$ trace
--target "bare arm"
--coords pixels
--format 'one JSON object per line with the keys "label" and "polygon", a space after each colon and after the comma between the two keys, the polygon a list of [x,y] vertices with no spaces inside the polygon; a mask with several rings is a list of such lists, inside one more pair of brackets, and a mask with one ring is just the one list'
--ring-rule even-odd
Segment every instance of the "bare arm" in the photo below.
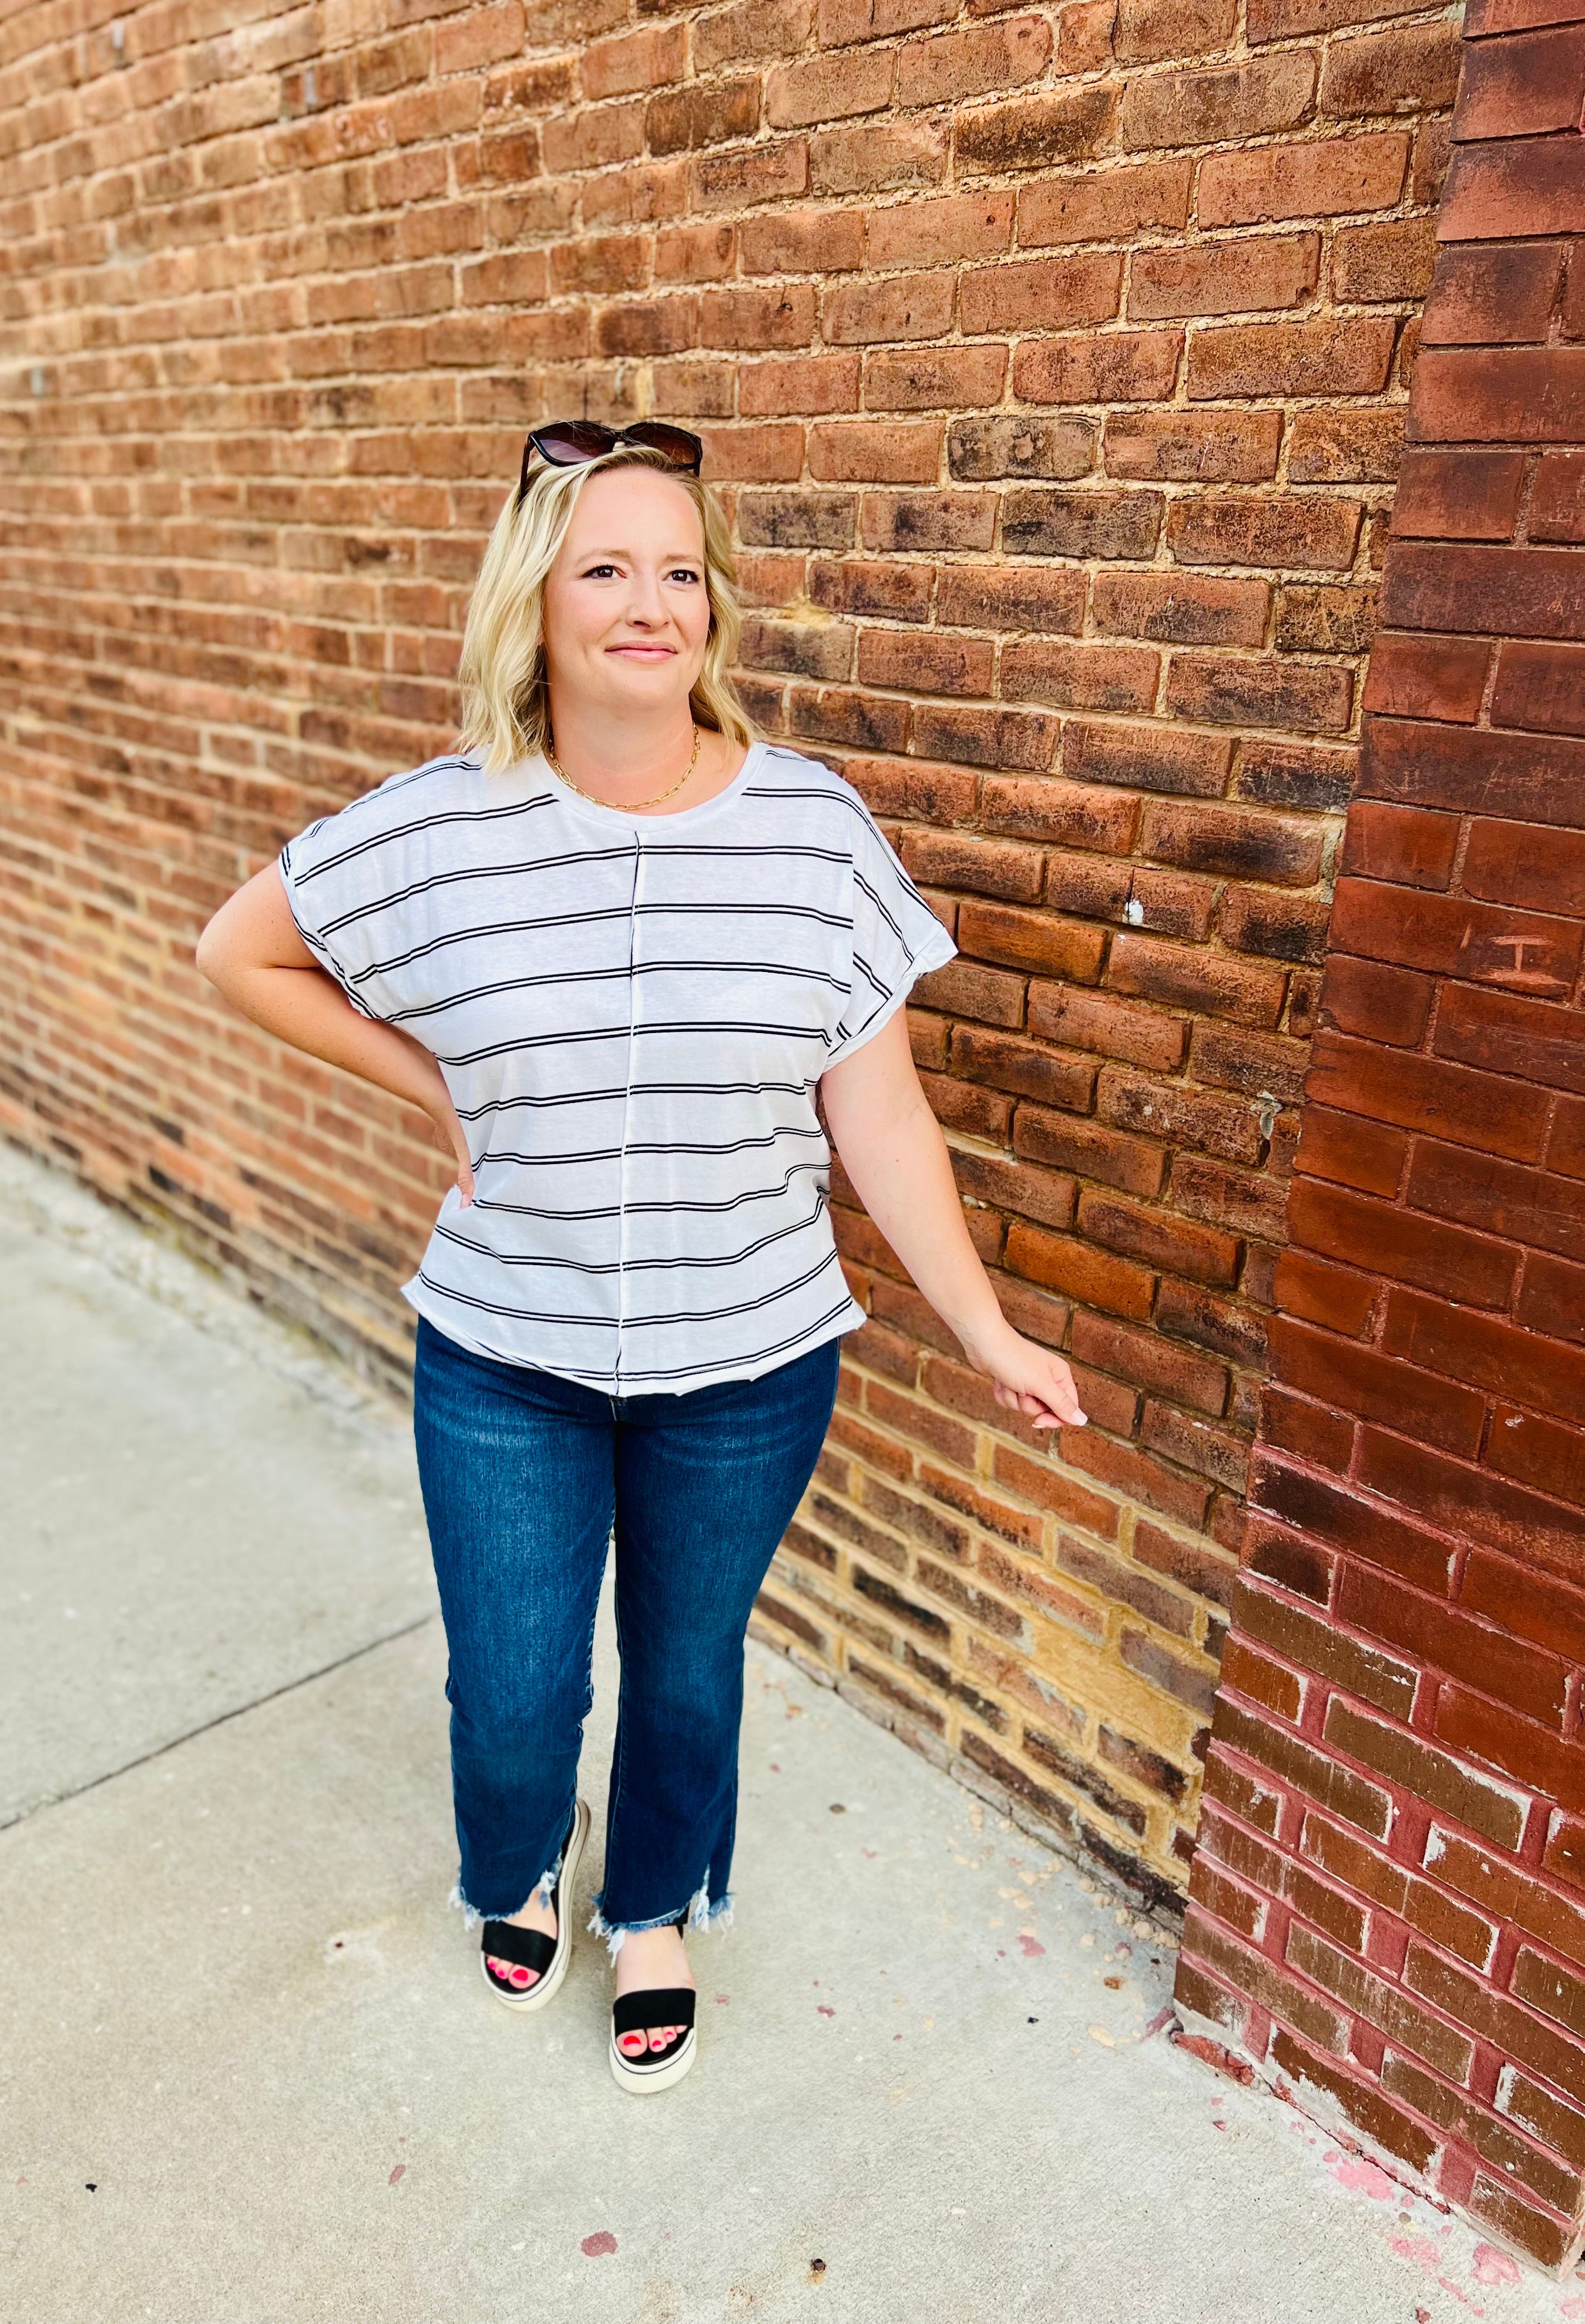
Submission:
{"label": "bare arm", "polygon": [[1006,1321],[966,1227],[945,1139],[919,1085],[908,1045],[904,1011],[899,1010],[880,1032],[825,1075],[821,1084],[826,1119],[842,1161],[874,1223],[910,1274],[918,1289],[956,1335],[974,1369],[995,1379],[997,1401],[1029,1417],[1037,1428],[1084,1422],[1069,1367],[1057,1354],[1018,1334]]}
{"label": "bare arm", "polygon": [[355,1075],[419,1107],[429,1119],[439,1144],[456,1160],[458,1190],[465,1204],[473,1199],[473,1178],[466,1139],[436,1058],[422,1045],[396,1028],[373,1021],[356,1011],[332,977],[319,967],[295,926],[278,865],[272,863],[249,881],[217,913],[201,935],[196,955],[198,969],[240,1012],[288,1044]]}

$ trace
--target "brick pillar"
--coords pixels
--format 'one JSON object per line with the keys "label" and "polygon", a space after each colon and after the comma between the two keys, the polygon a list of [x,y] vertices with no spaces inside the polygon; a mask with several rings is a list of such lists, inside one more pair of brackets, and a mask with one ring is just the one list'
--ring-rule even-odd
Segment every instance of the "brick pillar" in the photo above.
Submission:
{"label": "brick pillar", "polygon": [[1291,1205],[1239,1596],[1214,1724],[1178,1997],[1322,2115],[1547,2267],[1570,2264],[1585,2231],[1585,1752],[1579,1742],[1585,1594],[1585,23],[1579,0],[1471,0],[1434,283],[1427,305],[1365,708],[1371,715],[1329,939],[1322,1010]]}

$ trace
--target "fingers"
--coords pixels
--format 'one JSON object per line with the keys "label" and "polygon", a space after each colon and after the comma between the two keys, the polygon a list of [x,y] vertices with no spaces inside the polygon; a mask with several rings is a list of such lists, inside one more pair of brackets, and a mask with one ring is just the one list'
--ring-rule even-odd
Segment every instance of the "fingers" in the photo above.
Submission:
{"label": "fingers", "polygon": [[475,1190],[474,1174],[470,1161],[465,1157],[459,1163],[456,1178],[456,1183],[462,1207],[470,1206],[474,1201]]}

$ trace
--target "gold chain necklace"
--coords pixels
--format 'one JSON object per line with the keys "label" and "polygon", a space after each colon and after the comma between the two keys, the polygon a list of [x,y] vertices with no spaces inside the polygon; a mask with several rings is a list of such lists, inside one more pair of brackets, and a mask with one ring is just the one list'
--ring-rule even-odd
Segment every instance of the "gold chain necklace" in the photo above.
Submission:
{"label": "gold chain necklace", "polygon": [[[617,811],[629,812],[655,806],[672,797],[687,783],[696,770],[703,731],[695,724],[693,748],[688,765],[682,778],[667,790],[652,798],[638,802],[623,803]],[[545,758],[558,777],[577,794],[595,803],[610,807],[613,803],[599,799],[572,780],[566,773],[554,754],[553,738],[548,737],[543,747]]]}

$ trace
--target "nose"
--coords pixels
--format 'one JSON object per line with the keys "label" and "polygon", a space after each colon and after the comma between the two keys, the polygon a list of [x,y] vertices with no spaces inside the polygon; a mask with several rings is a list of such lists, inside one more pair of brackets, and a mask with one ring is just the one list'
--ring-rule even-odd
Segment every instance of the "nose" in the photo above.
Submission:
{"label": "nose", "polygon": [[626,617],[631,625],[648,630],[665,626],[669,617],[659,589],[658,574],[636,571],[631,577]]}

